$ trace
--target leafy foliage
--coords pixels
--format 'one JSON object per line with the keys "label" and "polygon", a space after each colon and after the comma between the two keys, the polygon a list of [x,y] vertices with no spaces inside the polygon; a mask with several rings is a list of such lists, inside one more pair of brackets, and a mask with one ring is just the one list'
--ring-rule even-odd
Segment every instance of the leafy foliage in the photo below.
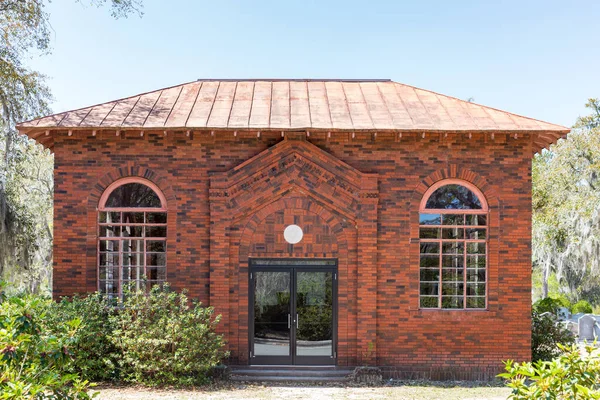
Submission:
{"label": "leafy foliage", "polygon": [[[7,206],[5,234],[0,234],[0,270],[3,279],[9,282],[13,290],[17,292],[26,291],[30,293],[47,293],[51,279],[51,274],[53,227],[52,218],[53,172],[52,157],[48,151],[33,143],[24,141],[20,138],[17,145],[13,146],[4,198]],[[4,151],[0,147],[0,155],[4,155]]]}
{"label": "leafy foliage", "polygon": [[569,345],[575,343],[575,337],[568,329],[557,323],[553,317],[547,315],[543,315],[535,309],[532,313],[532,361],[545,360],[550,360],[560,354],[557,345]]}
{"label": "leafy foliage", "polygon": [[585,300],[581,300],[576,303],[572,307],[571,311],[573,314],[578,313],[584,313],[588,314],[593,312],[593,309],[589,302]]}
{"label": "leafy foliage", "polygon": [[79,374],[66,372],[71,362],[71,350],[77,333],[81,328],[81,319],[73,319],[54,329],[59,332],[51,332],[45,322],[50,308],[51,300],[31,296],[13,297],[4,298],[0,308],[0,399],[89,399],[93,397],[88,392],[90,385],[88,381],[80,379]]}
{"label": "leafy foliage", "polygon": [[139,292],[129,293],[125,303],[118,308],[99,293],[54,302],[48,298],[31,295],[7,295],[4,286],[0,286],[0,399],[34,398],[39,399],[88,399],[89,381],[126,381],[150,385],[194,385],[207,383],[214,375],[215,368],[227,354],[223,349],[223,338],[214,331],[220,317],[213,317],[213,309],[202,307],[200,303],[189,301],[185,293],[172,292],[167,285],[154,287],[149,293]]}
{"label": "leafy foliage", "polygon": [[105,297],[98,293],[93,293],[84,297],[76,296],[69,298],[63,298],[59,303],[52,303],[47,318],[48,326],[62,326],[70,320],[83,320],[83,328],[76,331],[73,336],[74,342],[71,347],[72,362],[67,369],[71,372],[77,372],[90,381],[98,381],[119,380],[119,370],[118,361],[120,356],[111,338],[114,328],[114,316],[117,310]]}
{"label": "leafy foliage", "polygon": [[532,363],[516,363],[509,361],[505,363],[505,372],[498,376],[507,380],[507,386],[513,389],[509,398],[517,400],[534,399],[600,399],[600,349],[589,346],[584,353],[575,345],[566,346],[559,345],[557,349],[558,357],[551,361],[540,361]]}
{"label": "leafy foliage", "polygon": [[533,252],[534,268],[542,271],[544,288],[541,297],[548,297],[548,282],[554,272],[562,288],[572,301],[599,298],[600,292],[600,100],[590,99],[586,105],[591,111],[590,115],[579,119],[568,139],[560,141],[549,150],[535,156],[533,163]]}
{"label": "leafy foliage", "polygon": [[185,293],[174,293],[167,285],[153,287],[149,293],[137,292],[128,294],[121,310],[111,318],[116,328],[111,338],[122,355],[120,363],[124,380],[151,385],[193,385],[207,383],[210,369],[219,364],[223,357],[227,355],[222,349],[224,344],[222,335],[215,334],[215,327],[219,322],[220,316],[213,318],[213,309],[201,306],[200,302],[190,302]]}
{"label": "leafy foliage", "polygon": [[540,314],[544,313],[549,312],[555,315],[557,315],[560,307],[565,307],[571,310],[571,305],[569,301],[563,297],[559,298],[545,297],[547,298],[541,299],[534,303],[533,308],[536,312]]}

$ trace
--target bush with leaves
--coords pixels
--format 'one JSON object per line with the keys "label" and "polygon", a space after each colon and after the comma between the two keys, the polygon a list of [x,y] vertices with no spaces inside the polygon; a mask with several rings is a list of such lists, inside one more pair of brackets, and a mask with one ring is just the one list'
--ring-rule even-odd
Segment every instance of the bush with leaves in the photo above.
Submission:
{"label": "bush with leaves", "polygon": [[532,313],[532,359],[534,362],[540,360],[550,360],[559,355],[560,352],[557,346],[558,344],[569,345],[575,343],[575,338],[571,331],[567,329],[550,316],[546,315],[542,315],[535,309]]}
{"label": "bush with leaves", "polygon": [[78,374],[65,372],[70,369],[71,357],[71,348],[81,324],[81,320],[75,319],[68,321],[59,328],[59,335],[50,332],[44,322],[51,307],[51,300],[32,296],[13,297],[4,298],[0,306],[0,399],[34,399],[38,400],[53,399],[89,399],[95,396],[88,394],[90,386],[89,382],[80,378]]}
{"label": "bush with leaves", "polygon": [[513,389],[509,398],[517,400],[534,399],[571,399],[575,400],[582,399],[600,399],[600,349],[588,345],[584,352],[576,345],[566,346],[558,345],[557,350],[559,354],[554,360],[520,364],[509,361],[504,364],[506,372],[498,375],[498,376],[507,380],[507,386]]}
{"label": "bush with leaves", "polygon": [[128,294],[121,310],[111,318],[116,328],[111,337],[122,355],[120,362],[124,380],[153,386],[160,385],[195,385],[208,383],[210,370],[228,355],[223,350],[224,343],[223,337],[214,331],[221,317],[213,317],[213,308],[203,306],[198,302],[189,301],[185,293],[176,293],[170,290],[168,285],[153,287],[149,293],[135,292]]}
{"label": "bush with leaves", "polygon": [[550,297],[546,297],[537,301],[533,304],[533,309],[541,314],[547,312],[557,315],[560,307],[565,307],[569,309],[571,308],[571,305],[565,297],[554,298]]}
{"label": "bush with leaves", "polygon": [[579,313],[583,313],[587,314],[593,312],[593,309],[591,305],[588,301],[584,300],[580,300],[572,306],[571,312],[574,314]]}
{"label": "bush with leaves", "polygon": [[83,321],[83,329],[76,330],[72,347],[73,362],[70,367],[70,371],[80,373],[82,377],[91,381],[97,381],[118,380],[119,376],[118,360],[119,356],[118,351],[110,337],[114,329],[111,318],[118,310],[102,295],[98,293],[92,293],[84,297],[76,296],[69,298],[62,298],[60,302],[52,304],[51,311],[48,315],[47,322],[50,328],[60,326],[70,320],[78,319]]}

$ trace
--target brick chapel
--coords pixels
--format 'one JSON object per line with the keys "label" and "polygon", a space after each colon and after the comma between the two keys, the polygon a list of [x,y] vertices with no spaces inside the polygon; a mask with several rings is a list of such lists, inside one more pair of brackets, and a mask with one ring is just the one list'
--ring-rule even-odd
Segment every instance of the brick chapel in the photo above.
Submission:
{"label": "brick chapel", "polygon": [[231,365],[378,365],[388,376],[407,377],[486,379],[501,371],[503,359],[529,360],[531,352],[531,157],[568,133],[570,129],[387,80],[292,80],[201,80],[21,123],[18,130],[54,152],[55,164],[53,296],[99,291],[118,301],[127,288],[147,289],[151,285],[166,282],[215,308],[222,318],[219,328],[226,338]]}

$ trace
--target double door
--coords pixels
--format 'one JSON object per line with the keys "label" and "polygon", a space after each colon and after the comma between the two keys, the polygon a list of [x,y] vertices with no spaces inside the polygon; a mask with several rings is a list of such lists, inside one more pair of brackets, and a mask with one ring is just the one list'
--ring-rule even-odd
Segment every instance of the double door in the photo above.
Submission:
{"label": "double door", "polygon": [[337,270],[335,260],[297,260],[252,260],[250,266],[250,363],[254,365],[335,365],[336,350],[337,302]]}

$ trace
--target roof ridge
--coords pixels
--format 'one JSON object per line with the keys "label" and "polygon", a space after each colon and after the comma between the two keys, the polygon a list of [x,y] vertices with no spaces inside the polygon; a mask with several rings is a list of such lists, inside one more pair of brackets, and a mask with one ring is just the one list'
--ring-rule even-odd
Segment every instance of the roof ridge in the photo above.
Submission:
{"label": "roof ridge", "polygon": [[249,78],[235,79],[229,78],[225,79],[205,78],[200,78],[195,81],[209,82],[212,81],[237,82],[255,82],[259,81],[270,82],[353,82],[357,83],[364,82],[395,82],[389,78],[373,79],[350,79],[337,78],[331,79],[323,78],[325,79],[313,78],[292,78],[288,79],[280,78]]}
{"label": "roof ridge", "polygon": [[510,112],[493,107],[487,106],[476,102],[472,102],[464,100],[454,96],[447,95],[434,91],[403,83],[392,81],[394,84],[406,86],[415,89],[420,90],[431,93],[435,95],[442,96],[448,98],[454,99],[464,103],[475,105],[486,109],[490,109],[496,111],[518,117],[523,118],[544,124],[551,125],[569,130],[570,128],[560,125],[548,122],[538,119],[529,117],[519,114]]}

